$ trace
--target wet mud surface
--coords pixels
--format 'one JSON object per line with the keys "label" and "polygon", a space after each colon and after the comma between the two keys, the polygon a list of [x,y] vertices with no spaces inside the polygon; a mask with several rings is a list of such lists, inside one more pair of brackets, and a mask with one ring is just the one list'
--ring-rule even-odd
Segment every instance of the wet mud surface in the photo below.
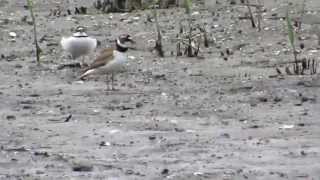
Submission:
{"label": "wet mud surface", "polygon": [[[94,9],[91,2],[43,1],[36,1],[35,11],[41,47],[43,51],[41,58],[41,67],[36,64],[32,40],[32,26],[28,11],[24,7],[24,1],[1,1],[0,9],[0,65],[0,114],[1,120],[0,143],[0,179],[110,179],[114,180],[131,179],[184,179],[265,180],[269,179],[316,180],[320,178],[320,118],[318,97],[320,93],[320,83],[318,75],[287,75],[285,69],[293,59],[285,29],[285,21],[275,17],[285,16],[286,3],[278,1],[264,1],[266,11],[263,15],[262,31],[251,28],[250,21],[238,17],[246,16],[247,8],[239,5],[221,4],[217,10],[219,15],[215,16],[200,4],[195,4],[193,17],[196,23],[205,23],[211,39],[216,39],[209,48],[201,47],[199,58],[175,57],[176,45],[174,39],[179,31],[178,23],[186,17],[184,9],[174,8],[159,10],[159,21],[163,31],[165,58],[159,58],[152,50],[156,36],[154,23],[147,21],[152,12],[148,10],[125,13],[102,14]],[[129,33],[137,40],[136,49],[128,52],[130,59],[126,72],[117,75],[116,91],[106,91],[105,76],[93,76],[82,82],[77,79],[81,72],[78,67],[58,69],[59,65],[80,61],[71,59],[61,48],[59,42],[62,36],[69,36],[72,32],[72,28],[82,24],[88,28],[88,34],[98,39],[101,43],[96,52],[85,58],[90,64],[101,48],[112,46],[114,40],[119,34]],[[305,39],[296,43],[304,43],[305,47],[301,56],[318,59],[319,55],[316,37],[310,33],[310,25],[304,25],[300,35]],[[80,4],[88,8],[88,15],[62,15]],[[50,10],[55,8],[58,3],[63,7],[61,17],[49,16]],[[320,3],[314,0],[307,3],[306,9],[316,13]],[[233,52],[226,58],[220,55],[228,48]],[[9,32],[15,32],[17,36],[13,42],[9,36]],[[282,75],[277,74],[276,66],[282,71]]]}

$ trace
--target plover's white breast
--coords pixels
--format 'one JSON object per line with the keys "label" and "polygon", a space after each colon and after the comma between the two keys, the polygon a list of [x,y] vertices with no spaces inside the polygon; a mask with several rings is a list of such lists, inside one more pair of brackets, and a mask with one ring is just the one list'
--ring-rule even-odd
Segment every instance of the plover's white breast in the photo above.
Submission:
{"label": "plover's white breast", "polygon": [[69,37],[67,38],[63,37],[61,41],[61,44],[62,48],[70,53],[74,59],[75,59],[81,56],[88,54],[93,51],[94,51],[97,45],[97,40],[93,38],[89,37]]}
{"label": "plover's white breast", "polygon": [[121,71],[123,70],[125,65],[127,62],[127,55],[124,53],[123,53],[115,50],[113,51],[114,55],[114,59],[111,61],[106,65],[105,65],[104,69],[109,72],[116,72]]}

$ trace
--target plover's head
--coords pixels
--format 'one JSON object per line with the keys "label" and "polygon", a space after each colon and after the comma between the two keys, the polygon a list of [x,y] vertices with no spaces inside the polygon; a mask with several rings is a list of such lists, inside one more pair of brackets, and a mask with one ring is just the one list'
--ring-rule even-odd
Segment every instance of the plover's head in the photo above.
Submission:
{"label": "plover's head", "polygon": [[123,34],[119,36],[116,41],[116,46],[118,51],[123,52],[127,51],[130,48],[132,47],[127,46],[127,42],[129,42],[133,44],[135,43],[135,42],[130,35],[126,34]]}
{"label": "plover's head", "polygon": [[78,26],[75,31],[76,31],[73,35],[73,37],[88,37],[88,36],[85,31],[86,31],[86,28],[82,26]]}

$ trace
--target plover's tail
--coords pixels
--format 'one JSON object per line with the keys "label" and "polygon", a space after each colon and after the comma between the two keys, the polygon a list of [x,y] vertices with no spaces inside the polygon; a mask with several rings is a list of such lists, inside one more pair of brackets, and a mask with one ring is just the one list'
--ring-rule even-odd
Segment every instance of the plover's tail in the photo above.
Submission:
{"label": "plover's tail", "polygon": [[68,50],[70,47],[69,43],[70,45],[70,39],[65,37],[62,37],[61,42],[60,40],[60,44],[63,50]]}
{"label": "plover's tail", "polygon": [[88,69],[90,70],[86,70],[79,78],[80,80],[84,80],[84,78],[91,74],[96,70],[94,69]]}

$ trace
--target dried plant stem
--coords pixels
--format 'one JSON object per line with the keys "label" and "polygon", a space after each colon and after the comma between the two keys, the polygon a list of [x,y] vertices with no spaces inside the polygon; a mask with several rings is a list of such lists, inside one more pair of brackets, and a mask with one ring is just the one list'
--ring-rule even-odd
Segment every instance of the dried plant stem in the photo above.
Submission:
{"label": "dried plant stem", "polygon": [[156,25],[157,37],[155,48],[157,50],[158,54],[160,57],[164,57],[164,53],[162,45],[162,37],[159,23],[158,18],[157,11],[154,7],[154,12],[153,10],[155,22]]}
{"label": "dried plant stem", "polygon": [[187,55],[189,57],[193,57],[192,44],[192,20],[191,16],[190,7],[189,8],[188,6],[189,10],[187,10],[187,14],[188,28],[189,32],[188,33],[188,40]]}
{"label": "dried plant stem", "polygon": [[262,0],[257,0],[257,4],[260,6],[256,6],[257,11],[258,15],[257,16],[258,30],[260,33],[261,29],[262,17],[262,6],[263,8],[261,1]]}
{"label": "dried plant stem", "polygon": [[204,42],[204,46],[207,47],[209,47],[209,44],[207,32],[205,28],[206,27],[202,27],[200,26],[198,27],[201,33],[203,33]]}
{"label": "dried plant stem", "polygon": [[33,25],[34,41],[36,49],[36,59],[38,64],[40,64],[40,57],[41,49],[38,43],[37,36],[36,20],[33,12],[33,4],[32,0],[27,0],[28,7],[30,11],[30,14],[32,19]]}
{"label": "dried plant stem", "polygon": [[[180,41],[179,43],[181,43],[189,46],[189,42]],[[191,45],[190,47],[195,50],[197,50],[199,49]]]}
{"label": "dried plant stem", "polygon": [[262,8],[263,6],[264,5],[256,4],[242,3],[241,5],[253,7],[258,8]]}
{"label": "dried plant stem", "polygon": [[251,8],[252,7],[248,4],[250,4],[249,1],[250,0],[246,0],[247,5],[245,6],[247,6],[250,17],[251,23],[253,28],[256,28],[256,26],[253,15]]}

